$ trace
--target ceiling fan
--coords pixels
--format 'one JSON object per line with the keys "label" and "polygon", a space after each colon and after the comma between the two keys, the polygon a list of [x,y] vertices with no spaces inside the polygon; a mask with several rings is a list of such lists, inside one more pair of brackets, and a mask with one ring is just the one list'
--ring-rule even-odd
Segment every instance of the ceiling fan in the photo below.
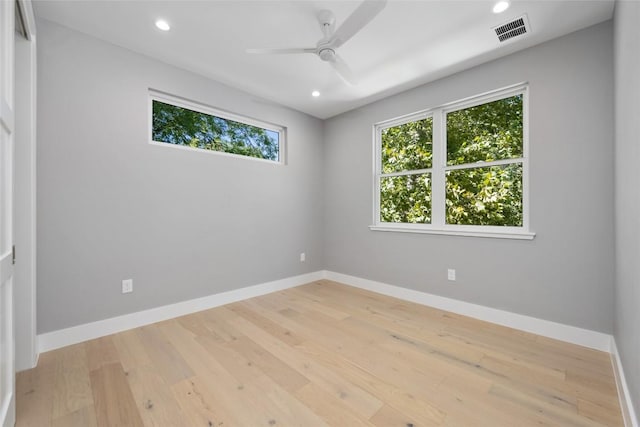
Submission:
{"label": "ceiling fan", "polygon": [[380,13],[386,5],[387,0],[364,0],[357,8],[344,22],[341,26],[335,29],[335,17],[332,11],[326,10],[319,11],[317,15],[324,37],[318,41],[315,47],[303,48],[281,48],[247,49],[247,53],[258,54],[288,54],[309,53],[317,55],[323,61],[328,62],[343,79],[350,84],[355,84],[356,80],[350,69],[341,57],[336,53],[336,49],[345,43],[355,35]]}

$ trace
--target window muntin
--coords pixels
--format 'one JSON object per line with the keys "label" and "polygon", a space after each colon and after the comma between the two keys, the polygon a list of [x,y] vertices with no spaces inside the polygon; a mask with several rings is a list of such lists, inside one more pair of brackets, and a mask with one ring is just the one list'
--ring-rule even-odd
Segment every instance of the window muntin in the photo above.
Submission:
{"label": "window muntin", "polygon": [[380,174],[378,180],[380,207],[378,221],[390,223],[414,223],[427,224],[431,223],[432,210],[431,203],[431,171],[433,159],[433,116],[424,116],[402,123],[388,126],[380,129]]}
{"label": "window muntin", "polygon": [[151,93],[151,142],[212,152],[223,153],[282,163],[284,142],[284,128],[267,124],[251,119],[215,110],[196,103],[158,94]]}
{"label": "window muntin", "polygon": [[[448,110],[443,114],[446,125],[446,180],[445,184],[446,224],[481,226],[523,227],[523,175],[524,125],[523,92],[515,95],[455,110]],[[449,166],[459,166],[450,170]]]}
{"label": "window muntin", "polygon": [[[533,238],[534,234],[528,231],[527,87],[523,84],[407,116],[380,123],[375,126],[376,144],[374,210],[374,230],[429,232],[500,237]],[[418,163],[397,157],[393,164],[417,165],[425,169],[396,171],[385,166],[388,162],[384,152],[391,144],[384,139],[391,133],[387,130],[416,129],[417,122],[431,117],[431,163]],[[420,176],[430,184],[419,186],[420,180],[406,178],[400,183],[394,182],[392,187],[388,178],[396,175]],[[419,147],[415,139],[405,135],[404,139]],[[400,148],[394,148],[393,153],[407,153]]]}

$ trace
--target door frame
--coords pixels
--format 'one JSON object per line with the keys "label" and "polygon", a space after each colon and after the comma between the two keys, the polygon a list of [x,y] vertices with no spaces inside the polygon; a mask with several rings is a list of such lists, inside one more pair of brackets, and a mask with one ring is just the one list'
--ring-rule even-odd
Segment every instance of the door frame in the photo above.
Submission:
{"label": "door frame", "polygon": [[14,180],[14,243],[16,247],[16,263],[14,271],[14,302],[15,346],[15,367],[17,372],[35,367],[37,363],[38,353],[37,343],[36,270],[36,125],[37,63],[36,40],[36,23],[31,0],[16,0],[16,7],[20,8],[26,35],[26,40],[16,33],[14,47],[15,65],[15,121],[14,144],[15,149]]}
{"label": "door frame", "polygon": [[14,140],[15,130],[14,77],[15,73],[14,62],[15,33],[14,31],[16,2],[0,2],[0,149],[0,288],[0,336],[2,340],[0,347],[0,424],[5,427],[13,427],[15,420],[15,345],[14,318],[15,306],[13,296],[14,280],[14,225],[13,221],[14,211]]}

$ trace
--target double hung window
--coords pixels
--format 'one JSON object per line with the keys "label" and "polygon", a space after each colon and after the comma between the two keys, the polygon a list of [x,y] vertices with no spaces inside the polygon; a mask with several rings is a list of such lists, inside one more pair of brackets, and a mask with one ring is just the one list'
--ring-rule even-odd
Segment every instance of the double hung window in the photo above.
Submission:
{"label": "double hung window", "polygon": [[376,124],[375,131],[374,224],[370,227],[375,230],[416,232],[494,237],[534,238],[528,227],[528,129],[527,86],[521,85]]}

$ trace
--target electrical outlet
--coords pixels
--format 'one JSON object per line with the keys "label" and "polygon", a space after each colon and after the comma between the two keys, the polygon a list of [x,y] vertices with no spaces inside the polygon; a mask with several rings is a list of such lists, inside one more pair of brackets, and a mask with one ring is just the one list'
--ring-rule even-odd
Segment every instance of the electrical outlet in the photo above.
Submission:
{"label": "electrical outlet", "polygon": [[305,262],[306,260],[306,254],[303,252],[304,253],[300,253],[300,262]]}
{"label": "electrical outlet", "polygon": [[134,292],[133,291],[133,280],[131,279],[126,279],[122,281],[122,294]]}
{"label": "electrical outlet", "polygon": [[448,277],[447,275],[449,281],[455,281],[456,279],[456,270],[454,269],[448,269],[447,273]]}

